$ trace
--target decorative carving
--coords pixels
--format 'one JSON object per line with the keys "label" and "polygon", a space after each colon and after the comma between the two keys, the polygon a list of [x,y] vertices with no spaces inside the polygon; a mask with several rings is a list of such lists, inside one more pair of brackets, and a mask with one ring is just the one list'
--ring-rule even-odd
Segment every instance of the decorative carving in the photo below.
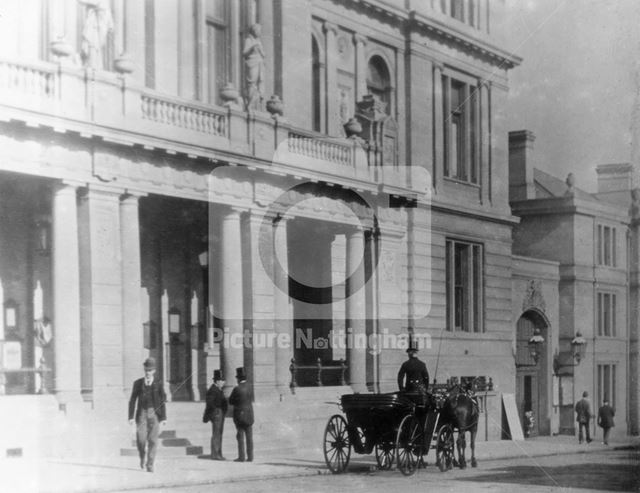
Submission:
{"label": "decorative carving", "polygon": [[565,196],[574,196],[575,192],[575,177],[573,173],[569,173],[566,178],[565,182],[567,186],[567,190],[565,192]]}
{"label": "decorative carving", "polygon": [[141,95],[142,117],[145,119],[165,124],[184,128],[222,137],[227,136],[227,116],[223,113],[218,113],[214,111],[201,109],[194,105],[179,104],[170,100],[146,95]]}
{"label": "decorative carving", "polygon": [[382,250],[380,258],[380,269],[381,273],[382,281],[389,282],[395,282],[395,256],[394,252],[387,250]]}
{"label": "decorative carving", "polygon": [[245,66],[246,78],[246,85],[245,94],[247,111],[255,110],[259,111],[263,109],[264,92],[264,62],[265,56],[263,46],[260,39],[261,33],[261,28],[260,24],[253,24],[249,29],[244,45],[243,54]]}
{"label": "decorative carving", "polygon": [[640,188],[634,188],[631,193],[632,202],[630,208],[630,213],[631,219],[635,221],[640,220]]}
{"label": "decorative carving", "polygon": [[530,308],[534,308],[538,309],[543,312],[546,310],[546,303],[543,296],[542,291],[541,281],[537,280],[530,280],[527,285],[527,289],[522,305],[522,310],[525,311]]}
{"label": "decorative carving", "polygon": [[85,67],[95,69],[104,69],[103,49],[107,40],[108,33],[113,30],[113,21],[108,0],[79,0],[80,3],[86,5],[86,11],[82,35],[81,55]]}

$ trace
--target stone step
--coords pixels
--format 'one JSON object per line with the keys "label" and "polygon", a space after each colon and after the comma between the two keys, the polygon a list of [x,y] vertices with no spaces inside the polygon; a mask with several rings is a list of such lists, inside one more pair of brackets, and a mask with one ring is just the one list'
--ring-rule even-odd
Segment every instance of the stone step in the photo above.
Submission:
{"label": "stone step", "polygon": [[[156,452],[157,456],[164,457],[191,456],[203,455],[204,451],[202,446],[197,446],[192,445],[184,447],[158,447]],[[137,448],[133,447],[134,448],[120,448],[120,456],[138,456]]]}

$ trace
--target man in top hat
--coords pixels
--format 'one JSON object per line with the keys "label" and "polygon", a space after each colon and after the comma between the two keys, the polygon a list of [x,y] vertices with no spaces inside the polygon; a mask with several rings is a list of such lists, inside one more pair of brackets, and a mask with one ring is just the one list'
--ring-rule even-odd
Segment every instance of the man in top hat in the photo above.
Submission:
{"label": "man in top hat", "polygon": [[[165,406],[166,396],[161,382],[155,379],[156,366],[154,358],[147,358],[143,364],[145,376],[134,382],[128,408],[129,423],[134,424],[134,412],[135,410],[136,438],[141,470],[146,467],[147,471],[152,472],[156,453],[160,424],[164,425],[166,421],[166,411]],[[146,450],[146,465],[145,462],[145,448]]]}
{"label": "man in top hat", "polygon": [[252,403],[252,395],[251,388],[247,382],[244,368],[241,367],[236,369],[236,377],[238,384],[233,390],[229,399],[229,403],[234,406],[233,413],[233,418],[237,431],[236,437],[238,445],[238,457],[234,460],[237,462],[245,462],[245,436],[246,438],[246,460],[250,463],[253,459],[253,449],[252,426],[254,422],[254,417]]}
{"label": "man in top hat", "polygon": [[615,413],[613,408],[610,406],[607,396],[603,400],[603,405],[599,409],[597,420],[598,425],[603,428],[603,444],[608,445],[610,429],[614,426],[614,417]]}
{"label": "man in top hat", "polygon": [[213,383],[206,393],[206,405],[203,417],[203,423],[211,422],[212,426],[211,447],[211,460],[226,460],[222,454],[222,442],[224,422],[228,406],[227,400],[222,390],[225,383],[220,370],[214,370],[213,379]]}
{"label": "man in top hat", "polygon": [[398,386],[400,391],[419,392],[423,394],[427,393],[429,382],[429,377],[426,365],[423,361],[419,360],[417,356],[418,350],[417,341],[410,339],[409,346],[406,351],[408,354],[408,360],[403,363],[397,375]]}

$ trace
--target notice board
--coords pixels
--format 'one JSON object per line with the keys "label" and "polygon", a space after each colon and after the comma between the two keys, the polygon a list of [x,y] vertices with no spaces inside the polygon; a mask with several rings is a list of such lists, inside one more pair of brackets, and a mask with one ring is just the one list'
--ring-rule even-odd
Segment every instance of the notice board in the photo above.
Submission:
{"label": "notice board", "polygon": [[519,417],[514,394],[510,393],[502,393],[502,400],[511,438],[514,441],[524,440],[522,428]]}

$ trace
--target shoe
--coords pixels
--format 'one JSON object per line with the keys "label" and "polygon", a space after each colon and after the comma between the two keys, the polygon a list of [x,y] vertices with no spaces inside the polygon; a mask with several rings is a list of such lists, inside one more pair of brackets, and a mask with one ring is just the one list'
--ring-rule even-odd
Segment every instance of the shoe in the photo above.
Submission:
{"label": "shoe", "polygon": [[253,461],[252,457],[251,459],[247,459],[246,463],[247,462],[253,462]]}
{"label": "shoe", "polygon": [[587,444],[591,443],[592,441],[592,439],[587,439]]}
{"label": "shoe", "polygon": [[233,461],[236,462],[245,462],[245,459],[241,458],[237,458]]}
{"label": "shoe", "polygon": [[140,467],[143,471],[145,467],[145,463],[144,458],[141,458],[140,461]]}
{"label": "shoe", "polygon": [[147,468],[146,468],[148,472],[153,472],[154,469],[152,464],[147,464]]}

